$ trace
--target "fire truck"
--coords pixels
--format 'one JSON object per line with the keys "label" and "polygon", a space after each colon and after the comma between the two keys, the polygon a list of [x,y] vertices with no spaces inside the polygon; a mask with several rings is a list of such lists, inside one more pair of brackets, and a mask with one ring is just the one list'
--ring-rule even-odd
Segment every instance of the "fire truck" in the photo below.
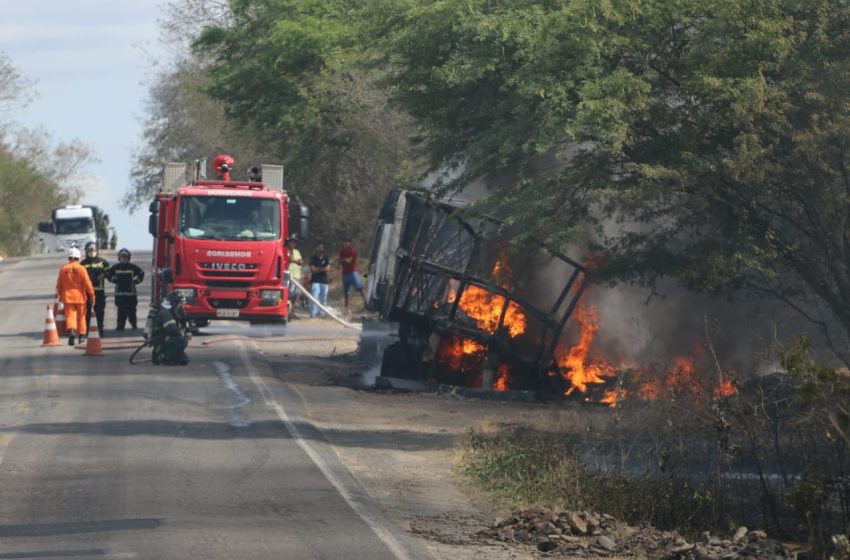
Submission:
{"label": "fire truck", "polygon": [[232,157],[223,154],[215,157],[211,165],[218,176],[217,180],[206,180],[206,160],[197,160],[193,163],[165,163],[162,182],[154,200],[150,205],[149,231],[153,237],[151,308],[153,312],[165,296],[172,291],[182,292],[186,299],[185,311],[194,326],[204,326],[212,320],[244,320],[254,322],[285,323],[288,316],[288,263],[286,241],[291,238],[307,238],[308,208],[291,200],[283,188],[283,165],[254,166],[249,170],[247,180],[231,180],[230,172],[234,164]]}

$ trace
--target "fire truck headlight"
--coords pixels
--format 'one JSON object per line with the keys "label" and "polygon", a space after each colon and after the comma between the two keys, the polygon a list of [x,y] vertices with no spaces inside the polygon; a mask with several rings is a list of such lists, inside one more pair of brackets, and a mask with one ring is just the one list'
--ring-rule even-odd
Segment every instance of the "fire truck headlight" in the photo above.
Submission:
{"label": "fire truck headlight", "polygon": [[260,306],[274,306],[279,305],[280,301],[282,298],[282,290],[261,290],[260,293]]}
{"label": "fire truck headlight", "polygon": [[183,294],[186,300],[186,304],[194,304],[196,301],[196,292],[195,288],[175,288],[174,291]]}

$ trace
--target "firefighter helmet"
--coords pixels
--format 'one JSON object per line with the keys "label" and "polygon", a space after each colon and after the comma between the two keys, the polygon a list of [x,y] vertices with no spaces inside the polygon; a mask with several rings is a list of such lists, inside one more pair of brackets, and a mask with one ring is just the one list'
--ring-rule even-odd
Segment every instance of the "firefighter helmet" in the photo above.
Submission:
{"label": "firefighter helmet", "polygon": [[78,248],[74,247],[73,247],[69,249],[68,254],[68,258],[71,259],[75,259],[79,260],[81,258],[81,254]]}
{"label": "firefighter helmet", "polygon": [[122,248],[118,253],[118,257],[120,258],[124,256],[126,256],[129,260],[131,257],[131,253],[128,249],[124,248]]}
{"label": "firefighter helmet", "polygon": [[186,300],[185,296],[182,292],[178,291],[173,291],[167,297],[168,301],[171,305],[171,306],[175,308],[181,305],[185,304]]}

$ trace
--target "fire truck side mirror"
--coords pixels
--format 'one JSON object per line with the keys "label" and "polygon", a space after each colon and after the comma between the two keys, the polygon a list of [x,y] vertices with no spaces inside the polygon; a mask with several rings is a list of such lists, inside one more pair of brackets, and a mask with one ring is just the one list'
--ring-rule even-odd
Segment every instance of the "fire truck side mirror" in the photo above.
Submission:
{"label": "fire truck side mirror", "polygon": [[149,217],[148,229],[150,234],[155,237],[158,237],[159,232],[158,231],[158,214],[151,214]]}
{"label": "fire truck side mirror", "polygon": [[158,222],[159,202],[155,200],[150,203],[149,208],[150,213],[148,226],[149,232],[152,236],[157,237],[159,232],[158,231]]}
{"label": "fire truck side mirror", "polygon": [[53,226],[53,221],[42,221],[38,223],[38,232],[43,233],[54,233]]}
{"label": "fire truck side mirror", "polygon": [[290,219],[289,223],[290,231],[290,237],[300,240],[304,240],[308,239],[309,233],[309,208],[303,204],[294,202],[289,207]]}

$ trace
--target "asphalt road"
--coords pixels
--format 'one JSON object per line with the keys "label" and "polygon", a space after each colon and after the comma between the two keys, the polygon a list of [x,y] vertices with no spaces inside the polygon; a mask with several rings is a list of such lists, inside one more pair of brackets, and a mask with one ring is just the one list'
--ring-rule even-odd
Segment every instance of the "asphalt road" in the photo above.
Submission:
{"label": "asphalt road", "polygon": [[[129,365],[128,356],[142,340],[139,332],[114,337],[115,308],[109,296],[103,356],[85,356],[81,347],[41,347],[47,304],[51,302],[56,274],[64,259],[50,255],[0,262],[0,559],[7,558],[269,559],[379,559],[427,557],[393,522],[382,515],[314,426],[305,421],[297,397],[273,373],[251,344],[239,340],[203,347],[198,336],[189,345],[189,366]],[[147,314],[147,298],[144,290],[139,307],[140,322]],[[150,255],[134,255],[134,263],[147,264]]]}

